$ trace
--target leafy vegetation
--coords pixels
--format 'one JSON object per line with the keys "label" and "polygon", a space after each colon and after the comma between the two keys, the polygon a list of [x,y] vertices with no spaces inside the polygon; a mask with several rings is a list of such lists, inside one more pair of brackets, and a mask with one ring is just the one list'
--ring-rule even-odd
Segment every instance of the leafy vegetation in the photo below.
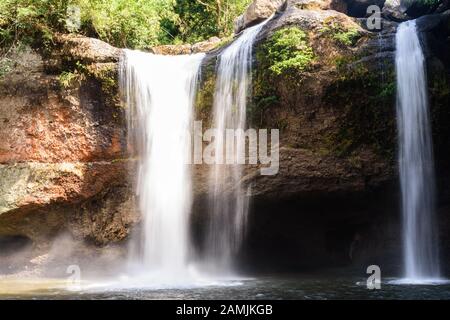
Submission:
{"label": "leafy vegetation", "polygon": [[97,37],[116,46],[123,47],[142,48],[162,43],[167,43],[173,41],[174,37],[161,23],[166,20],[172,20],[177,19],[172,9],[174,4],[174,0],[111,0],[107,1],[103,0],[78,0],[74,3],[80,7],[81,15],[81,19],[80,32],[88,35]]}
{"label": "leafy vegetation", "polygon": [[346,46],[351,46],[355,44],[357,39],[359,38],[359,34],[358,30],[354,29],[352,29],[345,32],[338,32],[334,35],[334,39]]}
{"label": "leafy vegetation", "polygon": [[242,13],[252,0],[199,0],[195,1],[189,0],[176,0],[174,10],[178,17],[177,23],[178,29],[177,35],[183,42],[195,42],[207,39],[212,36],[226,37],[233,32],[233,25],[235,18]]}
{"label": "leafy vegetation", "polygon": [[201,41],[213,36],[225,36],[232,33],[234,19],[242,12],[251,0],[199,0],[195,1],[189,0],[0,0],[0,48],[4,49],[19,42],[24,42],[41,46],[51,43],[54,32],[74,32],[98,38],[118,47],[145,48],[154,45]]}
{"label": "leafy vegetation", "polygon": [[0,48],[6,48],[15,45],[20,41],[26,43],[30,43],[38,39],[42,43],[46,43],[51,40],[52,32],[63,28],[65,17],[65,10],[68,1],[60,0],[61,1],[51,0],[2,0],[0,3]]}
{"label": "leafy vegetation", "polygon": [[69,88],[74,82],[78,77],[78,74],[73,72],[70,72],[64,71],[60,74],[59,79],[59,81],[62,88]]}
{"label": "leafy vegetation", "polygon": [[[309,37],[304,31],[297,27],[292,26],[280,29],[273,33],[271,37],[257,47],[256,56],[258,67],[254,68],[253,77],[252,98],[248,108],[248,114],[249,120],[254,127],[262,127],[264,124],[264,114],[272,107],[278,104],[280,101],[279,93],[277,89],[279,83],[283,83],[291,90],[296,90],[303,80],[302,72],[310,69],[315,59],[315,55],[309,41]],[[279,129],[284,129],[287,125],[282,121],[276,124]]]}
{"label": "leafy vegetation", "polygon": [[347,28],[337,21],[331,19],[325,21],[323,26],[320,31],[321,33],[330,37],[335,40],[339,43],[345,46],[351,46],[355,45],[357,41],[361,36],[357,28]]}
{"label": "leafy vegetation", "polygon": [[270,63],[269,69],[276,75],[280,75],[289,70],[303,71],[310,65],[314,58],[314,53],[308,42],[308,37],[306,33],[297,27],[291,27],[277,30],[268,41],[264,44],[263,51]]}
{"label": "leafy vegetation", "polygon": [[[380,155],[388,159],[392,160],[395,154],[395,146],[393,142],[396,136],[395,111],[392,107],[395,103],[396,84],[395,77],[395,67],[386,59],[382,74],[374,71],[372,67],[362,63],[349,67],[344,64],[338,69],[339,79],[327,89],[325,103],[335,108],[340,108],[339,130],[324,137],[324,141],[327,146],[327,150],[340,157],[348,157],[362,145],[370,145]],[[363,99],[355,99],[355,97],[367,97]],[[340,105],[336,105],[336,101],[341,101]]]}

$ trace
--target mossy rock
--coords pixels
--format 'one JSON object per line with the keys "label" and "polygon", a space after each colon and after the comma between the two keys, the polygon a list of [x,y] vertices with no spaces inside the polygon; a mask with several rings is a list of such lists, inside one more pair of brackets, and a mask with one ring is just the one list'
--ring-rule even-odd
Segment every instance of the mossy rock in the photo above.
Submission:
{"label": "mossy rock", "polygon": [[309,68],[314,60],[315,56],[312,48],[309,42],[308,34],[304,31],[297,27],[293,26],[293,27],[282,28],[274,32],[270,38],[261,46],[257,52],[257,58],[272,74],[277,76],[291,72],[300,72]]}
{"label": "mossy rock", "polygon": [[355,46],[357,42],[362,36],[361,32],[355,27],[349,27],[344,25],[334,18],[330,16],[330,18],[324,20],[323,25],[319,32],[340,44],[344,46],[349,47]]}
{"label": "mossy rock", "polygon": [[202,120],[204,125],[208,125],[212,121],[214,97],[216,80],[216,56],[213,56],[203,62],[201,69],[200,76],[197,93],[195,100],[195,107],[196,119]]}
{"label": "mossy rock", "polygon": [[325,142],[333,153],[339,156],[347,156],[363,145],[371,146],[378,154],[393,160],[395,153],[396,129],[395,104],[396,88],[395,69],[392,60],[388,59],[381,70],[375,70],[370,62],[358,62],[343,65],[337,69],[339,77],[328,89],[325,95],[328,105],[339,110],[339,130],[323,138]]}

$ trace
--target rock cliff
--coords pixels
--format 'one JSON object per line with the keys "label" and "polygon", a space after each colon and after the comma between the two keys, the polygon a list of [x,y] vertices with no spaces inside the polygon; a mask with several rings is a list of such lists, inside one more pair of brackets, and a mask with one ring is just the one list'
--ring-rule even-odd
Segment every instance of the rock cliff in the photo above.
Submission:
{"label": "rock cliff", "polygon": [[[328,266],[357,260],[372,261],[380,256],[395,256],[399,245],[396,160],[394,37],[397,22],[383,18],[381,30],[368,30],[366,15],[361,13],[370,4],[385,5],[383,1],[319,1],[289,0],[285,2],[256,0],[236,23],[237,32],[275,13],[260,35],[254,49],[253,93],[248,112],[249,125],[255,128],[275,128],[280,130],[280,172],[275,176],[261,176],[257,166],[247,168],[243,182],[251,187],[252,205],[249,236],[242,258],[257,261],[277,260],[291,266]],[[17,237],[40,253],[48,251],[54,238],[61,233],[67,233],[77,242],[96,247],[125,242],[132,229],[139,221],[132,190],[134,164],[127,141],[125,110],[118,93],[117,73],[120,50],[98,40],[70,35],[58,35],[51,50],[47,52],[22,49],[12,56],[13,66],[0,80],[0,245],[5,253]],[[419,22],[427,54],[430,93],[437,164],[439,172],[440,202],[443,230],[448,230],[449,174],[449,86],[448,15],[441,8]],[[215,61],[223,46],[209,52],[205,59],[196,107],[197,118],[210,123],[215,74]],[[194,231],[202,232],[202,218],[208,213],[205,204],[207,167],[197,165],[194,169],[195,202],[194,207]],[[208,50],[219,45],[219,39],[212,39],[207,43],[192,46],[155,48],[153,52],[186,53]],[[444,234],[447,251],[450,243]],[[357,248],[349,255],[349,247]]]}

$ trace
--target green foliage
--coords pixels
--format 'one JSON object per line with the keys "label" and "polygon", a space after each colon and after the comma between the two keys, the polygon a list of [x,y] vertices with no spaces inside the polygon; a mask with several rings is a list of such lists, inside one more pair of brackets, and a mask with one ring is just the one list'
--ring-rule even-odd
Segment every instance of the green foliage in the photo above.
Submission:
{"label": "green foliage", "polygon": [[359,34],[358,30],[354,29],[351,29],[351,30],[344,32],[338,32],[333,36],[335,40],[336,40],[344,45],[349,46],[353,46],[359,38]]}
{"label": "green foliage", "polygon": [[64,71],[59,76],[59,82],[62,88],[66,88],[64,89],[71,87],[78,78],[78,74],[77,73]]}
{"label": "green foliage", "polygon": [[314,59],[314,53],[308,42],[308,38],[305,32],[296,27],[290,27],[276,31],[268,41],[264,45],[265,54],[270,63],[269,69],[276,75],[280,75],[287,71],[297,70],[298,71],[302,71],[309,67]]}
{"label": "green foliage", "polygon": [[357,28],[347,28],[337,21],[333,19],[325,21],[323,26],[320,30],[321,33],[330,37],[345,46],[354,46],[360,37],[361,36]]}
{"label": "green foliage", "polygon": [[376,98],[383,99],[388,99],[391,97],[395,96],[396,92],[396,83],[392,81],[382,85],[381,87],[381,91],[378,94]]}
{"label": "green foliage", "polygon": [[[45,43],[51,41],[53,32],[58,32],[78,31],[82,34],[97,37],[116,46],[139,48],[157,44],[161,42],[170,41],[171,35],[161,27],[160,22],[164,19],[173,19],[175,15],[172,10],[175,0],[30,0],[1,0],[0,5],[0,46],[4,47],[18,41]],[[72,17],[78,11],[80,17]],[[80,20],[74,22],[72,18]]]}
{"label": "green foliage", "polygon": [[0,48],[4,49],[17,43],[20,41],[26,43],[31,43],[38,39],[40,43],[47,44],[52,38],[52,31],[59,31],[63,30],[67,5],[69,1],[65,0],[2,0],[0,3]]}
{"label": "green foliage", "polygon": [[78,0],[74,3],[81,7],[81,28],[82,32],[88,35],[97,37],[107,42],[120,47],[143,48],[162,43],[167,43],[172,41],[174,37],[171,33],[162,26],[162,21],[172,20],[176,18],[175,14],[172,10],[175,0]]}
{"label": "green foliage", "polygon": [[243,12],[245,8],[251,0],[203,0],[199,1],[185,0],[0,0],[0,48],[5,48],[19,42],[33,44],[40,47],[50,44],[54,32],[77,32],[81,34],[101,39],[115,46],[135,48],[146,48],[155,45],[197,41],[204,40],[212,36],[224,36],[232,33],[234,19]]}
{"label": "green foliage", "polygon": [[[268,39],[257,48],[256,53],[256,58],[258,65],[253,72],[252,100],[250,102],[248,109],[248,114],[249,120],[253,126],[260,127],[264,125],[265,114],[272,108],[280,103],[279,91],[277,89],[280,82],[287,86],[286,90],[296,90],[299,84],[303,81],[302,72],[311,68],[315,55],[310,45],[308,36],[304,31],[297,27],[289,27],[278,30]],[[287,124],[282,121],[276,124],[278,128],[282,130],[286,128]]]}
{"label": "green foliage", "polygon": [[[340,108],[339,131],[323,137],[328,150],[340,157],[347,157],[363,145],[369,145],[380,155],[392,159],[394,154],[396,133],[395,116],[395,108],[391,108],[395,104],[396,90],[395,69],[390,61],[386,59],[383,76],[369,65],[359,62],[351,62],[352,58],[347,58],[351,66],[344,64],[345,59],[341,59],[343,65],[338,69],[339,79],[328,88],[326,94],[326,103],[335,108]],[[361,97],[359,100],[354,97]],[[337,106],[336,101],[340,102]]]}
{"label": "green foliage", "polygon": [[66,69],[66,70],[62,71],[58,78],[61,87],[65,89],[70,88],[73,86],[86,78],[86,76],[90,75],[90,72],[86,65],[82,64],[81,62],[77,61],[72,67]]}
{"label": "green foliage", "polygon": [[176,0],[174,10],[178,17],[176,23],[178,31],[178,35],[183,42],[195,42],[204,40],[212,36],[217,36],[222,37],[230,35],[233,31],[233,24],[236,17],[240,15],[251,2],[253,0],[200,0],[196,1],[188,0]]}

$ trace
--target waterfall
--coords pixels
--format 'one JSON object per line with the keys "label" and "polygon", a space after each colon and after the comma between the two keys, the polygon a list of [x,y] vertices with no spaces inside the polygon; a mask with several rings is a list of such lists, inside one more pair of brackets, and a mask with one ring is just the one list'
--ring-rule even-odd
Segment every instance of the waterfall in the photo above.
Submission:
{"label": "waterfall", "polygon": [[433,155],[428,103],[424,58],[414,20],[400,24],[396,36],[396,61],[397,83],[397,112],[399,139],[399,163],[402,200],[403,230],[405,274],[406,278],[412,281],[419,281],[439,277],[438,240],[434,224],[435,194]]}
{"label": "waterfall", "polygon": [[138,157],[138,167],[136,191],[140,211],[143,217],[141,234],[137,242],[138,254],[132,258],[133,264],[138,266],[139,271],[160,281],[175,281],[186,278],[190,249],[189,232],[189,217],[192,201],[191,175],[189,162],[191,153],[190,129],[192,125],[193,103],[196,91],[196,84],[203,54],[180,56],[164,56],[129,50],[125,50],[121,60],[120,77],[121,88],[127,104],[128,130]]}
{"label": "waterfall", "polygon": [[263,22],[244,31],[240,37],[221,53],[218,60],[216,85],[215,90],[213,112],[213,123],[217,131],[214,148],[215,162],[211,169],[210,192],[210,221],[207,236],[206,246],[207,263],[213,272],[219,273],[230,272],[232,268],[232,259],[239,249],[243,239],[247,216],[248,206],[246,193],[241,184],[243,170],[242,165],[236,163],[237,156],[245,146],[238,137],[235,141],[234,156],[235,164],[226,164],[225,153],[225,129],[245,129],[246,121],[246,109],[251,81],[252,53],[252,46],[259,32],[270,19]]}

